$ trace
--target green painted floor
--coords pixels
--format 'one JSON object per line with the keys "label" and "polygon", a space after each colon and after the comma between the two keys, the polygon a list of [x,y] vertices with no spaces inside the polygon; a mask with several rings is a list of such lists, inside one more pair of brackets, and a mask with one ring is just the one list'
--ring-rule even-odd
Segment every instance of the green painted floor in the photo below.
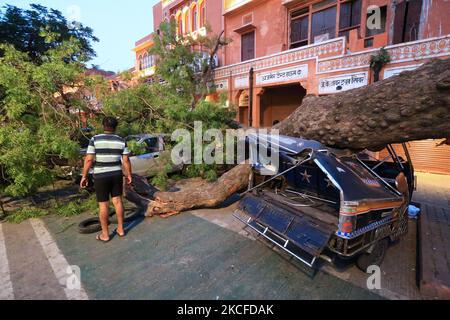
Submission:
{"label": "green painted floor", "polygon": [[126,239],[115,238],[107,245],[94,240],[94,235],[79,235],[75,225],[62,232],[65,226],[80,221],[82,217],[73,218],[68,220],[54,217],[44,218],[47,226],[55,238],[59,247],[70,264],[81,267],[81,279],[90,299],[221,299],[380,299],[380,296],[324,273],[319,272],[312,278],[259,241],[253,241],[232,231],[220,227],[188,213],[185,213],[168,219],[155,218],[143,220],[131,229]]}

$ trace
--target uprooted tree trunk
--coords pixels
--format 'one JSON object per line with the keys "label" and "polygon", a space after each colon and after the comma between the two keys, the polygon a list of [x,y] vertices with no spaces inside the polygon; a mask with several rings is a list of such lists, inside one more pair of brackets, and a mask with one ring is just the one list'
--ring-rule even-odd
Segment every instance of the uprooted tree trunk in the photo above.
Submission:
{"label": "uprooted tree trunk", "polygon": [[171,191],[165,192],[158,191],[146,182],[145,178],[133,176],[133,186],[126,187],[126,198],[140,207],[144,207],[146,210],[145,216],[150,217],[157,214],[166,217],[191,209],[209,207],[215,207],[221,204],[232,195],[248,185],[251,169],[249,164],[242,164],[235,167],[221,176],[216,182],[208,182],[200,178],[188,179],[180,181],[171,188]]}
{"label": "uprooted tree trunk", "polygon": [[319,97],[315,96],[307,96],[300,107],[286,119],[276,126],[281,134],[305,138],[319,141],[328,146],[336,148],[358,150],[366,149],[375,150],[381,149],[388,144],[427,139],[450,138],[450,59],[440,60],[436,59],[412,71],[406,71],[401,74],[365,87],[337,94]]}
{"label": "uprooted tree trunk", "polygon": [[[356,151],[365,149],[378,150],[389,144],[416,140],[446,138],[450,141],[450,59],[446,60],[434,60],[413,71],[405,72],[398,76],[361,88],[338,94],[320,97],[314,96],[307,96],[300,107],[289,117],[276,126],[282,134],[317,140],[331,147]],[[157,191],[140,178],[135,179],[136,187],[127,189],[127,199],[146,208],[147,216],[158,214],[165,216],[196,208],[217,206],[234,193],[247,186],[250,169],[250,165],[239,165],[223,175],[217,182],[209,183],[199,179],[187,180],[174,187],[179,190],[171,192],[161,192]]]}

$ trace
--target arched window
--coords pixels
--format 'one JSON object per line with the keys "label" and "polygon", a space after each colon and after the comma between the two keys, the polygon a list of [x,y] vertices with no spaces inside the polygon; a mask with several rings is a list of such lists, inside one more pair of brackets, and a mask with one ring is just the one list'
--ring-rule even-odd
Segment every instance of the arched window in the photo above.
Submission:
{"label": "arched window", "polygon": [[144,53],[143,62],[143,69],[147,69],[148,67],[148,54],[146,53]]}
{"label": "arched window", "polygon": [[153,67],[155,63],[154,62],[154,57],[153,55],[149,55],[149,67]]}
{"label": "arched window", "polygon": [[143,70],[143,64],[142,55],[139,55],[138,60],[138,70]]}
{"label": "arched window", "polygon": [[178,35],[182,35],[184,33],[183,26],[182,16],[181,11],[179,11],[176,16],[177,29],[177,33]]}
{"label": "arched window", "polygon": [[199,28],[203,28],[205,25],[206,13],[205,0],[200,0],[199,3]]}
{"label": "arched window", "polygon": [[195,3],[193,3],[193,5],[191,7],[191,14],[190,18],[191,22],[191,31],[193,31],[197,30],[197,18],[198,20],[197,13],[197,7]]}
{"label": "arched window", "polygon": [[186,6],[183,10],[182,14],[183,26],[184,33],[188,33],[191,32],[191,29],[189,15],[189,8]]}

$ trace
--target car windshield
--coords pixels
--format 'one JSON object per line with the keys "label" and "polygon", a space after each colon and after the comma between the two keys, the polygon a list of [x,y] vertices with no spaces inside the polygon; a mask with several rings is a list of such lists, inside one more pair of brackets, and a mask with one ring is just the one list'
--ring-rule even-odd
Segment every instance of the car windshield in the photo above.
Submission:
{"label": "car windshield", "polygon": [[156,137],[150,137],[152,138],[148,138],[144,141],[146,145],[146,149],[152,152],[158,151],[159,149],[158,142],[158,138]]}
{"label": "car windshield", "polygon": [[130,136],[126,138],[127,143],[134,142],[144,146],[145,148],[145,152],[148,153],[153,153],[159,151],[159,148],[158,137],[150,137],[144,138],[137,136]]}

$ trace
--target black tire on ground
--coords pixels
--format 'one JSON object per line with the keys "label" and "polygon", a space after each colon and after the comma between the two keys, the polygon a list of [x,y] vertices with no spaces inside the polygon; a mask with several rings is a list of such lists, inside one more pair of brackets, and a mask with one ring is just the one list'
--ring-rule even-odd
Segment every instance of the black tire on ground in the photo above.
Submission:
{"label": "black tire on ground", "polygon": [[381,265],[381,264],[385,256],[385,254],[389,244],[388,238],[384,238],[386,239],[379,240],[374,246],[371,253],[364,253],[360,255],[357,259],[356,263],[359,269],[360,269],[364,272],[367,272],[368,267],[372,265],[382,266]]}
{"label": "black tire on ground", "polygon": [[[129,222],[134,220],[140,216],[141,216],[141,212],[137,209],[136,208],[134,209],[125,209],[124,212],[124,222]],[[110,215],[110,223],[115,224],[117,224],[117,217],[114,211]]]}
{"label": "black tire on ground", "polygon": [[90,234],[94,233],[99,232],[101,231],[101,227],[100,222],[98,218],[89,218],[79,223],[78,228],[78,232],[81,234]]}

